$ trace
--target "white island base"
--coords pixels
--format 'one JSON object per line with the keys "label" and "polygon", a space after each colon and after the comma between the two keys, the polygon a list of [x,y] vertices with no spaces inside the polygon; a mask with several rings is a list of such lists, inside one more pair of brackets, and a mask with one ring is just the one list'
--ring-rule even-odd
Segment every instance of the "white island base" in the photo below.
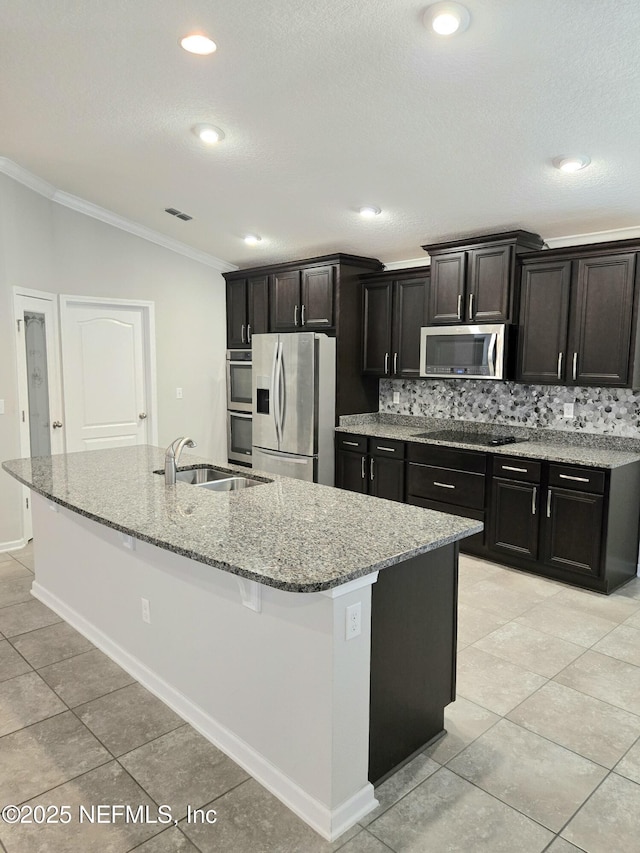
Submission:
{"label": "white island base", "polygon": [[[293,593],[258,584],[119,533],[32,493],[36,554],[34,594],[247,771],[323,837],[333,841],[377,805],[368,777],[371,620],[371,584],[377,580],[377,572],[321,593]],[[346,607],[361,605],[361,634],[346,641]],[[142,598],[149,602],[150,623],[142,620]]]}

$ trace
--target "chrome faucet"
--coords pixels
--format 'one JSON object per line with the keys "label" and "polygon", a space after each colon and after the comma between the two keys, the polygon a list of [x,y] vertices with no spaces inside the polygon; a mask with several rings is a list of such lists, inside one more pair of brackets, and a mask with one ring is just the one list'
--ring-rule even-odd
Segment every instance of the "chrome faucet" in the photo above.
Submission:
{"label": "chrome faucet", "polygon": [[181,453],[184,447],[197,447],[196,443],[192,439],[185,437],[179,437],[172,442],[167,448],[165,455],[165,485],[174,485],[176,481],[176,477],[177,467]]}

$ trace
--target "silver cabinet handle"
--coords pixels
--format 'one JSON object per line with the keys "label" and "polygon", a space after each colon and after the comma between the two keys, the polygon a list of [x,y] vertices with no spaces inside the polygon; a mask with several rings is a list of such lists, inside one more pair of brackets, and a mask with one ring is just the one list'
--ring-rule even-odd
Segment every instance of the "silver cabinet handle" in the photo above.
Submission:
{"label": "silver cabinet handle", "polygon": [[373,481],[374,479],[374,459],[375,458],[371,457],[370,462],[370,480]]}
{"label": "silver cabinet handle", "polygon": [[394,353],[394,366],[393,370],[394,374],[397,374],[398,372],[397,368],[398,358],[398,352]]}
{"label": "silver cabinet handle", "polygon": [[559,478],[571,481],[579,482],[584,483],[589,483],[591,478],[587,478],[562,474],[559,474]]}
{"label": "silver cabinet handle", "polygon": [[354,441],[343,441],[343,445],[358,447],[359,445],[359,443]]}
{"label": "silver cabinet handle", "polygon": [[559,352],[558,356],[557,369],[557,379],[561,379],[562,370],[563,352]]}
{"label": "silver cabinet handle", "polygon": [[448,489],[455,489],[455,485],[442,483],[440,482],[434,481],[433,484],[435,486]]}
{"label": "silver cabinet handle", "polygon": [[389,373],[389,352],[385,353],[385,364],[384,371],[385,375]]}
{"label": "silver cabinet handle", "polygon": [[139,417],[140,420],[143,420],[147,418],[147,413],[145,412],[141,412],[138,417]]}
{"label": "silver cabinet handle", "polygon": [[245,324],[242,324],[241,329],[241,340],[243,344],[246,343],[245,334]]}
{"label": "silver cabinet handle", "polygon": [[473,320],[473,308],[474,294],[470,292],[469,297],[469,304],[468,308],[469,316],[469,320]]}
{"label": "silver cabinet handle", "polygon": [[361,477],[364,481],[366,475],[365,474],[365,465],[366,457],[362,455],[361,460]]}
{"label": "silver cabinet handle", "polygon": [[295,305],[294,310],[294,324],[297,328],[298,324],[298,305]]}
{"label": "silver cabinet handle", "polygon": [[458,294],[457,305],[457,319],[460,320],[462,319],[461,315],[462,309],[462,294]]}
{"label": "silver cabinet handle", "polygon": [[251,341],[251,326],[249,323],[247,326],[247,343],[250,343]]}
{"label": "silver cabinet handle", "polygon": [[577,377],[577,367],[578,353],[574,351],[573,357],[573,361],[572,370],[573,380],[576,381]]}
{"label": "silver cabinet handle", "polygon": [[549,490],[547,494],[547,501],[546,512],[547,518],[551,518],[551,508],[552,492]]}
{"label": "silver cabinet handle", "polygon": [[63,423],[60,421],[58,420],[53,422],[52,427],[55,429],[61,428],[63,427]]}
{"label": "silver cabinet handle", "polygon": [[376,446],[376,450],[391,452],[395,452],[395,448],[383,446]]}
{"label": "silver cabinet handle", "polygon": [[306,305],[302,304],[301,309],[301,326],[305,326],[305,306]]}
{"label": "silver cabinet handle", "polygon": [[525,468],[516,467],[505,465],[501,465],[502,471],[503,470],[521,473],[527,473],[527,469]]}
{"label": "silver cabinet handle", "polygon": [[536,515],[537,493],[537,486],[534,486],[532,492],[532,496],[531,513],[532,515]]}

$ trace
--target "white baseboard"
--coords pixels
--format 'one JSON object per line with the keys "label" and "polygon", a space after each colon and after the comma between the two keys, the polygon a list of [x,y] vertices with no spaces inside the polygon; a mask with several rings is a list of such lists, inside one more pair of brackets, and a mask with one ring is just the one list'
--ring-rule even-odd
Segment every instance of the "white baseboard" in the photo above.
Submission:
{"label": "white baseboard", "polygon": [[259,753],[161,678],[138,659],[127,652],[81,615],[35,581],[32,587],[32,594],[76,629],[206,738],[238,764],[327,841],[333,841],[378,805],[372,784],[368,783],[349,800],[332,810],[308,794]]}
{"label": "white baseboard", "polygon": [[26,539],[22,538],[17,540],[9,541],[0,543],[0,553],[8,552],[20,549],[24,547],[29,543]]}

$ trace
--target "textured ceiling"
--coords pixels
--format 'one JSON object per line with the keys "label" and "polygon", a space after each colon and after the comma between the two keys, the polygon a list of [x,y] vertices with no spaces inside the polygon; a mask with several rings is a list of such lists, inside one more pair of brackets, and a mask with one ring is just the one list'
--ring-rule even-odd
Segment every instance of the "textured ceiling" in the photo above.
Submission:
{"label": "textured ceiling", "polygon": [[[421,243],[520,226],[549,238],[640,225],[640,2],[636,0],[466,0],[472,22],[465,34],[439,40],[421,25],[425,4],[399,0],[273,0],[266,2],[227,0],[0,0],[0,153],[59,188],[234,264],[243,266],[339,251],[377,257],[386,262],[421,256]],[[193,57],[178,47],[178,37],[197,28],[209,33],[219,47],[211,57]],[[593,161],[587,171],[567,177],[551,166],[552,157],[585,152]],[[209,122],[225,130],[225,141],[206,149],[189,130],[197,122]],[[384,214],[369,222],[354,212],[365,203],[381,206]],[[170,205],[194,216],[187,224],[163,212]],[[247,231],[261,234],[264,242],[252,249],[241,241]]]}

